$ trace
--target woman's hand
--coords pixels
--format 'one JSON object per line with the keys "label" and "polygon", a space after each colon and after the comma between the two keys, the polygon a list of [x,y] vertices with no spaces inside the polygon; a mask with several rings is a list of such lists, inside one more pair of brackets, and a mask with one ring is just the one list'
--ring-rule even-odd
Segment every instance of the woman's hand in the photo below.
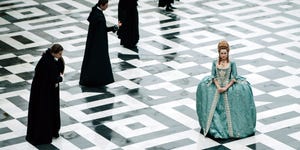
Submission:
{"label": "woman's hand", "polygon": [[226,89],[228,88],[223,87],[221,88],[219,88],[217,89],[218,93],[222,93],[228,90]]}

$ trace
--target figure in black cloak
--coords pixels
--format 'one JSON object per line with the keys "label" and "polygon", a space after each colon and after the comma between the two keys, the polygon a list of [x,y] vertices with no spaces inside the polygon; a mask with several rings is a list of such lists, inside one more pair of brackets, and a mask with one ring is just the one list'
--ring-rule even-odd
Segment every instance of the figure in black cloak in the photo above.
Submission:
{"label": "figure in black cloak", "polygon": [[59,44],[54,44],[51,48],[46,50],[37,64],[35,69],[35,73],[32,82],[29,102],[28,115],[27,131],[26,140],[33,145],[48,144],[52,143],[52,138],[58,138],[61,124],[60,117],[60,109],[59,82],[62,82],[63,78],[62,77],[64,70],[64,62],[62,57],[63,47]]}
{"label": "figure in black cloak", "polygon": [[138,5],[137,0],[119,0],[118,7],[118,18],[119,22],[123,25],[119,28],[117,35],[118,33],[118,37],[120,40],[120,45],[122,45],[126,48],[132,49],[136,49],[136,44],[138,43],[139,37],[139,23],[137,5]]}
{"label": "figure in black cloak", "polygon": [[174,0],[159,0],[158,6],[161,7],[166,7],[166,11],[173,11],[173,9],[177,9],[170,4],[174,3]]}
{"label": "figure in black cloak", "polygon": [[87,38],[85,51],[82,65],[81,70],[80,80],[79,84],[86,86],[103,86],[114,82],[114,80],[110,61],[108,49],[108,39],[107,32],[111,31],[115,32],[118,30],[118,26],[116,25],[109,27],[106,26],[106,20],[103,11],[107,9],[108,5],[108,0],[99,0],[98,2],[92,9],[87,20],[89,21],[89,26]]}

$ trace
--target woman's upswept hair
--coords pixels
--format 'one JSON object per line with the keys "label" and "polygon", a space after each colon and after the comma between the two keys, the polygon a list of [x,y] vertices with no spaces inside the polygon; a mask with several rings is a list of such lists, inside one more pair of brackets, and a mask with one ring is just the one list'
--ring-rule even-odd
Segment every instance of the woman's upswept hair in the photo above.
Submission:
{"label": "woman's upswept hair", "polygon": [[[218,53],[220,54],[221,49],[226,49],[227,53],[227,60],[225,61],[229,62],[229,55],[230,47],[227,41],[225,40],[223,40],[219,42],[218,45]],[[219,56],[219,63],[220,65],[220,61],[221,59],[219,54]]]}
{"label": "woman's upswept hair", "polygon": [[60,52],[61,51],[63,51],[63,47],[59,44],[53,44],[53,45],[50,49],[50,53],[52,53],[56,54]]}

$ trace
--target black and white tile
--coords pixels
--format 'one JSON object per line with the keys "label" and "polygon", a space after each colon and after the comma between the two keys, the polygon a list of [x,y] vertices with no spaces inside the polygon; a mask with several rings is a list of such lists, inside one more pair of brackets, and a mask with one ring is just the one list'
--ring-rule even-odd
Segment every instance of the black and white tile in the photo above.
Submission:
{"label": "black and white tile", "polygon": [[[116,34],[109,33],[109,50],[114,76],[116,81],[105,88],[92,88],[82,87],[78,85],[88,26],[87,17],[96,0],[56,0],[52,1],[40,0],[1,0],[0,5],[0,149],[10,150],[39,149],[80,149],[91,150],[95,149],[130,150],[144,149],[155,150],[174,149],[178,150],[205,149],[300,149],[300,45],[299,41],[300,37],[300,2],[296,0],[278,0],[274,1],[258,0],[187,0],[175,1],[174,6],[178,8],[171,12],[167,12],[162,8],[157,7],[157,0],[139,0],[140,39],[137,51],[129,50],[120,46]],[[200,128],[195,107],[195,94],[197,85],[202,78],[210,73],[211,63],[217,56],[216,50],[217,44],[221,39],[227,39],[231,46],[231,59],[237,62],[239,74],[247,78],[252,85],[257,111],[257,126],[255,135],[247,138],[236,140],[216,140],[205,137],[199,133]],[[61,111],[62,127],[60,133],[60,138],[53,140],[52,144],[35,147],[25,141],[28,103],[31,83],[35,66],[43,51],[54,43],[61,43],[65,49],[64,54],[66,65],[64,81],[61,85]],[[118,0],[110,0],[108,8],[105,12],[108,25],[117,24]]]}

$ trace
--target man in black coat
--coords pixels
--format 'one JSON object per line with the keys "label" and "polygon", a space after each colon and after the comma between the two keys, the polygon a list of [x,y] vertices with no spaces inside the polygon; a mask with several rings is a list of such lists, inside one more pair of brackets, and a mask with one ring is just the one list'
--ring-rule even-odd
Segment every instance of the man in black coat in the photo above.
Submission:
{"label": "man in black coat", "polygon": [[87,20],[89,21],[89,26],[87,38],[85,51],[82,65],[81,70],[80,81],[80,85],[89,86],[103,86],[114,82],[114,80],[110,61],[108,49],[108,39],[107,32],[111,31],[115,32],[118,28],[118,26],[106,27],[106,20],[103,12],[108,6],[108,0],[99,0],[98,2],[92,9]]}
{"label": "man in black coat", "polygon": [[136,44],[138,43],[139,39],[139,23],[137,5],[137,0],[119,0],[118,7],[118,19],[122,24],[122,25],[118,31],[118,37],[121,41],[120,40],[120,45],[123,45],[125,48],[134,49],[136,48]]}
{"label": "man in black coat", "polygon": [[30,143],[34,145],[45,144],[49,144],[52,142],[52,138],[55,137],[55,138],[59,137],[59,132],[61,124],[60,117],[60,109],[59,84],[62,80],[61,76],[64,71],[64,62],[62,57],[62,53],[63,49],[61,45],[55,43],[51,48],[47,50],[43,53],[41,58],[36,66],[35,71],[34,77],[32,81],[30,96],[29,101],[28,116],[27,131],[26,140]]}

